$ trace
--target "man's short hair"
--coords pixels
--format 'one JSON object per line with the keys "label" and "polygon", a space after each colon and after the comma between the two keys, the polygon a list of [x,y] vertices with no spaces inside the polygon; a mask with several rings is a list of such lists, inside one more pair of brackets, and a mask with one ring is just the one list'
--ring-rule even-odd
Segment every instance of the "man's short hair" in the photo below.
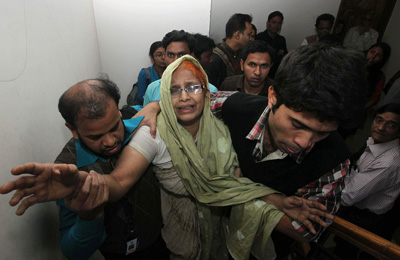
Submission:
{"label": "man's short hair", "polygon": [[268,17],[268,20],[266,21],[269,21],[275,17],[277,16],[281,17],[282,21],[284,19],[283,14],[279,11],[275,11],[271,13],[270,13]]}
{"label": "man's short hair", "polygon": [[378,108],[376,111],[376,115],[388,112],[391,112],[400,115],[400,104],[394,103],[391,103],[387,104]]}
{"label": "man's short hair", "polygon": [[252,21],[252,17],[250,15],[246,14],[237,13],[233,15],[232,15],[228,21],[226,25],[225,31],[226,33],[226,38],[232,38],[234,34],[236,31],[240,31],[242,33],[245,31],[246,27],[246,22],[250,23],[251,25]]}
{"label": "man's short hair", "polygon": [[321,122],[325,121],[334,121],[345,128],[349,128],[356,127],[358,123],[364,107],[366,99],[366,91],[365,87],[368,84],[365,75],[365,58],[358,52],[351,50],[347,50],[341,47],[319,43],[300,47],[292,51],[284,57],[276,73],[273,85],[276,95],[277,101],[273,109],[273,111],[283,104],[294,111],[301,112],[308,112],[314,114]]}
{"label": "man's short hair", "polygon": [[323,14],[322,14],[317,17],[315,26],[317,29],[321,21],[328,21],[332,24],[330,25],[333,26],[335,19],[336,18],[332,15],[327,13]]}
{"label": "man's short hair", "polygon": [[192,53],[194,49],[196,44],[196,40],[193,36],[193,35],[183,30],[177,31],[179,30],[174,30],[166,34],[162,40],[163,46],[166,50],[169,44],[173,42],[185,42],[188,46],[190,53]]}
{"label": "man's short hair", "polygon": [[77,84],[84,83],[90,87],[79,89],[72,93],[68,90],[60,97],[58,105],[59,112],[67,123],[76,128],[76,124],[78,115],[88,119],[94,119],[101,118],[106,114],[106,110],[108,107],[107,99],[111,99],[115,101],[117,108],[120,100],[120,93],[119,89],[115,83],[107,79],[97,78],[83,81]]}
{"label": "man's short hair", "polygon": [[213,49],[216,45],[213,39],[204,35],[198,33],[193,35],[196,40],[196,44],[193,50],[193,52],[196,58],[199,59],[200,59],[202,53],[203,53],[207,51],[213,50]]}
{"label": "man's short hair", "polygon": [[245,62],[247,58],[250,53],[268,53],[270,57],[271,61],[271,64],[273,64],[275,60],[275,54],[276,56],[274,49],[268,44],[264,41],[258,40],[254,40],[256,41],[249,42],[245,47],[242,53],[242,55],[241,59]]}

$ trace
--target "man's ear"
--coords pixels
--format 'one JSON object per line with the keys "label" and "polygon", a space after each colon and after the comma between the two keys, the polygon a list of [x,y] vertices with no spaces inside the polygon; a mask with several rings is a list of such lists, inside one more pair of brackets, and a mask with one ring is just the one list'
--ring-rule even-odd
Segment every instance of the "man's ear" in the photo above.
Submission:
{"label": "man's ear", "polygon": [[244,71],[244,62],[241,58],[240,62],[241,70]]}
{"label": "man's ear", "polygon": [[68,123],[66,121],[65,125],[71,132],[73,136],[74,139],[79,139],[78,131],[77,131],[75,127],[74,127]]}
{"label": "man's ear", "polygon": [[274,90],[273,86],[270,86],[268,90],[268,105],[271,110],[272,108],[276,103],[277,102],[276,98],[276,94]]}
{"label": "man's ear", "polygon": [[241,32],[240,31],[237,31],[233,34],[233,38],[237,39],[236,40],[240,39],[240,36]]}

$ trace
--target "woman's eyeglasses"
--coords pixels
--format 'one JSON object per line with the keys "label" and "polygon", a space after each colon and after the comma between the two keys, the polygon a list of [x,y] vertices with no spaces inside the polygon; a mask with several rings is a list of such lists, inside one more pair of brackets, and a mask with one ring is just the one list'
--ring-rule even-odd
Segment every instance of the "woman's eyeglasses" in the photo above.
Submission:
{"label": "woman's eyeglasses", "polygon": [[204,86],[202,85],[194,85],[186,88],[173,88],[170,90],[171,94],[171,97],[178,97],[181,95],[182,91],[186,91],[188,95],[195,94],[199,94],[203,93]]}
{"label": "woman's eyeglasses", "polygon": [[165,54],[164,52],[158,52],[160,53],[155,53],[153,56],[156,58],[160,58],[166,55]]}

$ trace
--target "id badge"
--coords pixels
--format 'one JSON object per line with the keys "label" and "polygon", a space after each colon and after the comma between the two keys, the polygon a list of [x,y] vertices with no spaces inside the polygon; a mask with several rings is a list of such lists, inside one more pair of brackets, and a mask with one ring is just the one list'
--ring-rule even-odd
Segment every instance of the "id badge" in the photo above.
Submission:
{"label": "id badge", "polygon": [[134,239],[127,242],[127,250],[126,255],[130,254],[136,251],[137,247],[137,238]]}

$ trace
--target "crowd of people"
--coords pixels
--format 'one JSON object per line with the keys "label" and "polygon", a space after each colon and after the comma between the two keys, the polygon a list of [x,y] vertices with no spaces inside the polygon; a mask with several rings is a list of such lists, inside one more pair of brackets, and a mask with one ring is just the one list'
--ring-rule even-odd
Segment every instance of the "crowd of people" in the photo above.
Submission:
{"label": "crowd of people", "polygon": [[[38,203],[56,201],[60,208],[61,251],[69,259],[88,259],[98,248],[106,259],[287,259],[292,241],[317,241],[337,214],[388,239],[393,235],[393,211],[400,193],[400,109],[398,72],[385,88],[385,76],[381,69],[390,57],[391,47],[383,42],[376,42],[378,38],[370,27],[371,13],[365,12],[361,25],[344,33],[342,20],[335,25],[343,30],[332,31],[336,20],[332,14],[323,14],[317,17],[315,25],[316,34],[306,37],[300,47],[288,52],[285,37],[280,34],[284,18],[282,12],[276,11],[268,15],[266,30],[257,34],[251,15],[238,13],[231,16],[225,27],[225,39],[219,45],[206,36],[175,29],[150,46],[149,55],[153,65],[140,71],[137,82],[138,91],[132,99],[141,106],[119,108],[120,91],[112,80],[100,78],[84,80],[71,87],[60,97],[58,108],[72,136],[53,163],[29,163],[12,168],[13,175],[28,174],[0,187],[1,195],[16,190],[10,201],[10,205],[18,205],[17,215],[22,215],[30,207]],[[359,154],[352,155],[343,140],[360,127],[365,111],[379,104],[371,129],[371,136]],[[356,44],[355,30],[359,34],[369,32],[371,42]],[[387,93],[383,103],[378,104],[382,92]]]}

